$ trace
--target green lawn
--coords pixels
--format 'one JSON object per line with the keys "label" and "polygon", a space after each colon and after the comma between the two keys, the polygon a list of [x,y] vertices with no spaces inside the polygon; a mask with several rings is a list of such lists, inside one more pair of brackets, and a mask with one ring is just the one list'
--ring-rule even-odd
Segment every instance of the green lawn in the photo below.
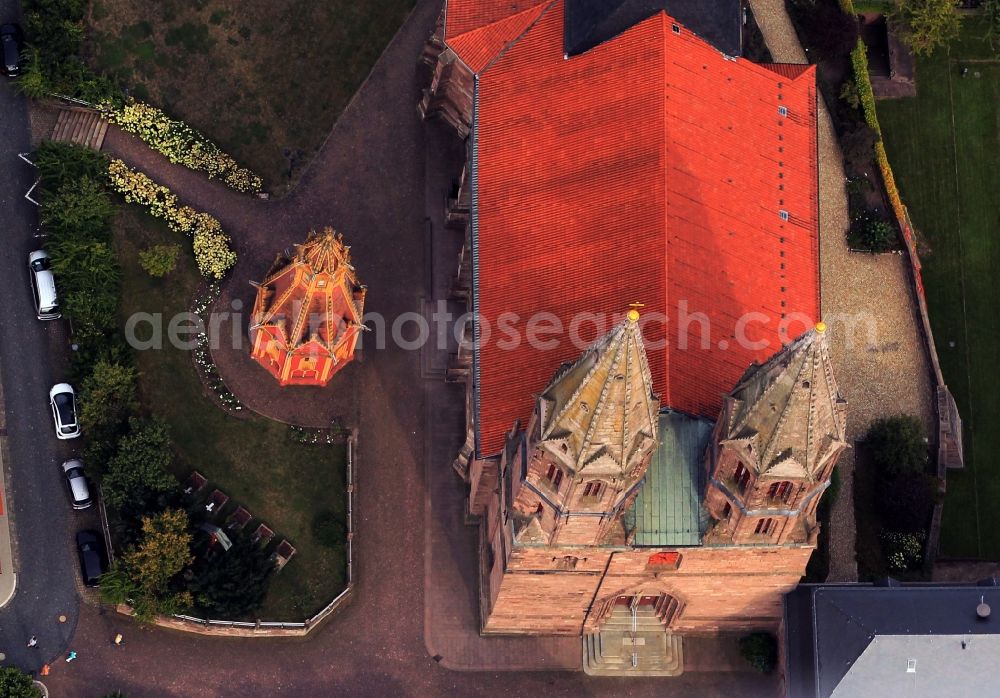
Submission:
{"label": "green lawn", "polygon": [[[313,614],[343,589],[345,582],[345,556],[343,544],[335,548],[324,547],[313,536],[313,521],[329,513],[343,523],[345,515],[345,448],[341,446],[306,445],[290,440],[288,426],[246,414],[240,419],[222,410],[205,395],[189,352],[169,347],[166,342],[163,350],[136,351],[143,405],[169,423],[177,454],[175,473],[181,481],[195,468],[231,497],[231,504],[240,503],[296,547],[297,555],[273,580],[261,619],[296,621]],[[136,207],[125,207],[116,224],[116,241],[123,264],[123,313],[126,318],[134,312],[163,313],[165,327],[171,316],[188,310],[200,284],[187,238],[169,231],[161,221],[150,218]],[[176,270],[163,279],[152,279],[138,264],[138,252],[152,245],[179,242],[185,249]]]}
{"label": "green lawn", "polygon": [[92,67],[112,75],[138,98],[146,100],[204,132],[239,161],[263,177],[268,190],[280,193],[304,169],[411,9],[415,0],[327,0],[323,2],[273,2],[253,0],[93,0],[88,25],[88,56]]}
{"label": "green lawn", "polygon": [[[964,419],[966,470],[949,472],[940,550],[943,556],[1000,558],[1000,465],[1000,431],[995,424],[1000,418],[1000,363],[996,359],[1000,337],[1000,315],[996,311],[996,274],[1000,267],[1000,208],[997,204],[1000,168],[1000,58],[982,38],[986,29],[980,18],[966,18],[962,35],[948,50],[917,61],[917,98],[879,101],[878,110],[887,150],[904,201],[929,248],[922,256],[930,315],[943,370]],[[969,75],[960,78],[961,65],[968,65]]]}

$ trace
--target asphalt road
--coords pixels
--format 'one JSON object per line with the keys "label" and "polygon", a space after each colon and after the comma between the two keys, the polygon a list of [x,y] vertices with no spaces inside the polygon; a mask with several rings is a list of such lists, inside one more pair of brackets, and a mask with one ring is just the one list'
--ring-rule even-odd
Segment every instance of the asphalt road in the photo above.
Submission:
{"label": "asphalt road", "polygon": [[[0,651],[6,655],[6,662],[32,671],[63,653],[76,625],[80,601],[73,535],[83,522],[91,526],[92,517],[72,511],[58,466],[80,447],[79,439],[62,443],[56,439],[48,399],[48,389],[63,378],[69,350],[65,321],[39,322],[35,317],[26,264],[27,254],[43,241],[37,237],[37,209],[22,197],[34,180],[35,170],[17,158],[18,153],[30,150],[29,124],[26,103],[6,78],[0,77],[0,192],[0,369],[6,413],[8,456],[5,460],[8,498],[18,585],[13,599],[0,612]],[[0,22],[18,16],[17,3],[6,0],[0,3]],[[27,639],[34,634],[38,637],[38,648],[26,648]]]}

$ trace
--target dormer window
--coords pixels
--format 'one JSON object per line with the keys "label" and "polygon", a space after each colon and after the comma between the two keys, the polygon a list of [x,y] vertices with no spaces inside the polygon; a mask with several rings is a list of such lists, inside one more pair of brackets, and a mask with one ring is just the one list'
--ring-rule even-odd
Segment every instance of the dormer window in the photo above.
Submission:
{"label": "dormer window", "polygon": [[604,488],[604,483],[600,481],[595,480],[586,483],[584,488],[583,497],[598,498],[603,494]]}

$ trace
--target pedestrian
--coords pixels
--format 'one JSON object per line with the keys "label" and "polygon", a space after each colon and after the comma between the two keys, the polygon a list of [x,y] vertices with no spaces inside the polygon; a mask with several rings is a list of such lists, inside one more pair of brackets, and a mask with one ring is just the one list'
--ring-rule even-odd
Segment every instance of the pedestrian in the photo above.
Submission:
{"label": "pedestrian", "polygon": [[32,647],[36,647],[38,643],[37,638],[36,636],[32,635],[28,641],[27,643],[27,647],[32,648]]}
{"label": "pedestrian", "polygon": [[124,641],[123,639],[123,635],[121,633],[117,633],[114,639],[114,644],[117,646],[122,646]]}
{"label": "pedestrian", "polygon": [[44,664],[41,668],[40,673],[41,676],[48,676],[50,673],[50,667],[48,664]]}
{"label": "pedestrian", "polygon": [[66,660],[66,662],[70,662],[74,661],[77,657],[77,653],[74,651],[70,651]]}

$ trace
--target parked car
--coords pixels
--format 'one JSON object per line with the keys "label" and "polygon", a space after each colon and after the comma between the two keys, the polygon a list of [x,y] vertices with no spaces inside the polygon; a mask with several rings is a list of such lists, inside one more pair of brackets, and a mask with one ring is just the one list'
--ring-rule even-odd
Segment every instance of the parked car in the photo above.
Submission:
{"label": "parked car", "polygon": [[11,78],[20,74],[23,61],[22,55],[24,50],[22,30],[19,25],[12,23],[0,25],[0,43],[2,47],[4,67],[4,73]]}
{"label": "parked car", "polygon": [[41,320],[54,320],[61,317],[53,272],[50,270],[51,262],[50,256],[43,250],[36,250],[28,255],[28,265],[32,291],[37,318]]}
{"label": "parked car", "polygon": [[98,533],[92,530],[84,530],[77,533],[76,540],[82,576],[85,586],[98,586],[100,578],[107,570],[107,561],[104,544]]}
{"label": "parked car", "polygon": [[51,407],[55,424],[57,439],[72,439],[80,436],[81,432],[77,414],[76,395],[72,386],[66,382],[54,385],[49,394]]}
{"label": "parked car", "polygon": [[89,508],[93,502],[89,488],[89,484],[84,471],[83,462],[78,459],[72,459],[63,463],[62,467],[70,493],[73,508],[76,510],[81,510]]}

